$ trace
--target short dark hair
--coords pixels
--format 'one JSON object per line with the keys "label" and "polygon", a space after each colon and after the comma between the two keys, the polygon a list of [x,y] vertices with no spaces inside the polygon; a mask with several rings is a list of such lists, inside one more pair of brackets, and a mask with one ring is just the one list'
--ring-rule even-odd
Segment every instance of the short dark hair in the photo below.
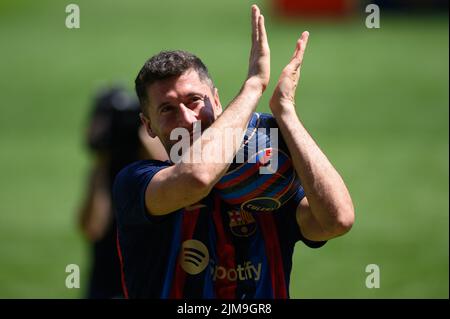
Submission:
{"label": "short dark hair", "polygon": [[135,82],[135,89],[143,112],[145,113],[145,107],[149,99],[147,92],[147,87],[158,81],[181,75],[190,69],[194,69],[198,74],[201,80],[207,83],[213,89],[214,85],[207,68],[199,58],[193,54],[185,51],[177,50],[173,51],[163,51],[148,59],[137,75]]}

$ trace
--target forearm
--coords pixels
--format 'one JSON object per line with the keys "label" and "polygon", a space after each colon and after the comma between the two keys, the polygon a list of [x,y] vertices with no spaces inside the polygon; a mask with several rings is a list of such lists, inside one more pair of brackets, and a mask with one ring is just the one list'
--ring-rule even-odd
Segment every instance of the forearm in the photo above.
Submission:
{"label": "forearm", "polygon": [[286,107],[280,107],[274,114],[284,139],[291,154],[294,167],[300,179],[313,214],[316,219],[324,229],[330,229],[338,225],[344,225],[351,224],[353,219],[353,205],[348,191],[341,177],[298,119],[294,106],[292,105]]}

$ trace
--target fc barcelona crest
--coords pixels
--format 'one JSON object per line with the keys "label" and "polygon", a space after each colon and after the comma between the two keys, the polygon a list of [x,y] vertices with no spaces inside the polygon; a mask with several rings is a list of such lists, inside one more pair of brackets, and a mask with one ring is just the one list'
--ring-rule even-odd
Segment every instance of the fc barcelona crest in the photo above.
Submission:
{"label": "fc barcelona crest", "polygon": [[251,213],[243,210],[232,209],[234,210],[228,211],[230,223],[229,224],[231,232],[236,236],[241,237],[248,237],[254,234],[256,230],[256,223]]}

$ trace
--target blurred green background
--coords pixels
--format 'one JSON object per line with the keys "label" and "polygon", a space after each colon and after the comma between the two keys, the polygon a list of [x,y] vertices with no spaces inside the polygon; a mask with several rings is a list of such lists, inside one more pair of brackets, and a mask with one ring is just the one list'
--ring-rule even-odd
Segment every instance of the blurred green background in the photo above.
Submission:
{"label": "blurred green background", "polygon": [[[311,33],[297,96],[298,112],[303,122],[344,178],[353,196],[357,217],[353,230],[344,237],[330,241],[323,249],[312,250],[301,244],[296,247],[291,284],[292,298],[448,298],[449,207],[448,132],[449,39],[447,14],[405,15],[381,14],[381,29],[365,28],[365,13],[344,21],[322,21],[302,20],[285,22],[269,14],[268,2],[241,0],[213,1],[99,1],[77,0],[81,13],[81,29],[65,28],[65,6],[71,2],[7,0],[0,3],[0,257],[0,298],[81,298],[89,272],[87,245],[76,227],[76,212],[83,194],[89,159],[83,147],[83,135],[87,116],[95,91],[103,85],[121,82],[131,88],[137,72],[147,58],[163,49],[185,49],[198,54],[209,67],[225,105],[234,97],[245,77],[250,43],[250,5],[257,2],[265,12],[272,57],[272,80],[258,111],[268,111],[268,99],[280,72],[291,56],[298,36],[306,29]],[[72,263],[80,265],[82,289],[67,289],[65,267]],[[377,264],[381,271],[381,286],[378,290],[365,288],[367,264]]]}

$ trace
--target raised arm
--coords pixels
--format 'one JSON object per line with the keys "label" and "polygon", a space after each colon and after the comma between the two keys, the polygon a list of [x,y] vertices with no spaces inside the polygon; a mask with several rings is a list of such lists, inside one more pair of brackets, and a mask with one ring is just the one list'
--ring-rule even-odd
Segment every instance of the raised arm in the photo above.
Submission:
{"label": "raised arm", "polygon": [[295,169],[301,180],[306,196],[300,203],[297,209],[297,221],[304,237],[310,240],[317,241],[327,240],[345,233],[352,227],[354,220],[354,209],[348,190],[341,177],[301,123],[296,113],[295,104],[295,92],[299,81],[304,52],[308,43],[309,32],[304,32],[298,41],[292,59],[282,72],[280,78],[270,102],[270,108],[277,122],[291,154]]}
{"label": "raised arm", "polygon": [[[223,150],[226,129],[241,129],[243,137],[252,114],[255,110],[261,96],[268,84],[270,76],[270,55],[264,23],[264,19],[257,6],[252,6],[252,43],[249,64],[248,76],[239,93],[226,109],[203,134],[209,137],[204,140],[197,139],[185,153],[188,157],[193,158],[194,150],[199,150],[201,154],[199,161],[194,163],[182,162],[160,171],[153,178],[146,189],[146,207],[151,215],[164,215],[197,202],[208,194],[214,185],[226,172],[232,160],[240,147],[240,143],[228,145],[233,149]],[[222,154],[222,160],[217,163],[213,160],[218,154]]]}

